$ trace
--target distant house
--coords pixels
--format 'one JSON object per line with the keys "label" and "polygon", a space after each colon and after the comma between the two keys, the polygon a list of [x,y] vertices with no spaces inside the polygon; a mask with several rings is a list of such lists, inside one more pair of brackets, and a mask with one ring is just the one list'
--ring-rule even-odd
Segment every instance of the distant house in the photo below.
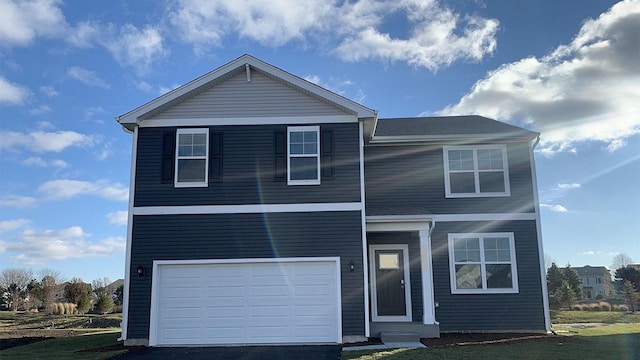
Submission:
{"label": "distant house", "polygon": [[587,266],[581,267],[572,267],[572,269],[576,271],[582,280],[583,293],[585,299],[594,299],[597,297],[608,298],[611,294],[612,288],[611,275],[608,269],[603,266]]}

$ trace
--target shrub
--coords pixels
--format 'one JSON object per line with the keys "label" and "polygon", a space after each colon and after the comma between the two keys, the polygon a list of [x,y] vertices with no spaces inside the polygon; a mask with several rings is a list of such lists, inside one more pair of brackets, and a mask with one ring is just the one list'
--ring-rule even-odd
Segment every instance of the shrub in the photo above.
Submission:
{"label": "shrub", "polygon": [[611,311],[612,307],[610,303],[606,302],[600,302],[599,304],[601,312],[602,311]]}
{"label": "shrub", "polygon": [[571,309],[575,311],[583,311],[585,310],[583,305],[581,304],[574,304]]}
{"label": "shrub", "polygon": [[629,311],[629,310],[628,306],[623,304],[624,305],[614,305],[613,308],[614,311],[621,311],[625,312]]}
{"label": "shrub", "polygon": [[99,297],[96,303],[96,311],[101,314],[104,314],[112,311],[114,304],[113,305],[113,300],[110,296],[105,293],[104,293],[99,296]]}
{"label": "shrub", "polygon": [[65,313],[64,303],[55,303],[53,307],[52,308],[53,313],[56,314],[64,315]]}

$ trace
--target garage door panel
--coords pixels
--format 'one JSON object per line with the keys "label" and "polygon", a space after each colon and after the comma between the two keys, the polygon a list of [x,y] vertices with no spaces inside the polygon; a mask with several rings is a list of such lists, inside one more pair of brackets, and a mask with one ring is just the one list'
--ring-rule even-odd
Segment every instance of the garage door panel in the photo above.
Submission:
{"label": "garage door panel", "polygon": [[157,309],[152,316],[156,317],[151,344],[168,345],[188,344],[193,345],[219,344],[304,343],[331,343],[340,342],[339,287],[339,271],[335,260],[310,260],[275,262],[202,263],[185,265],[163,264],[158,265],[154,287],[157,287]]}

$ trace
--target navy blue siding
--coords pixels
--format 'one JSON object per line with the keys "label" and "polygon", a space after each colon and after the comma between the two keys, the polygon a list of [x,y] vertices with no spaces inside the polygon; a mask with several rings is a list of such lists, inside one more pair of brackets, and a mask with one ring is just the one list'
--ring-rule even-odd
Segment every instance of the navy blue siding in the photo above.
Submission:
{"label": "navy blue siding", "polygon": [[418,233],[400,232],[386,232],[384,233],[367,233],[367,239],[368,245],[377,244],[407,244],[409,249],[409,254],[410,270],[412,321],[415,322],[423,322],[422,280],[420,256],[420,247]]}
{"label": "navy blue siding", "polygon": [[[436,318],[442,331],[497,330],[531,330],[540,331],[545,329],[542,291],[535,221],[507,221],[494,223],[478,222],[441,222],[437,224],[432,235],[432,241],[435,301],[441,305],[436,310]],[[519,293],[513,294],[451,294],[448,245],[448,233],[468,233],[470,232],[513,232],[514,236],[519,289]]]}
{"label": "navy blue siding", "polygon": [[[151,295],[152,266],[153,260],[199,259],[303,257],[318,257],[339,256],[341,260],[343,335],[364,335],[364,309],[361,219],[361,212],[350,212],[242,214],[134,216],[130,283],[128,339],[148,339]],[[138,277],[136,270],[139,265],[145,266],[146,272],[143,278]],[[356,271],[351,273],[348,266],[353,260]]]}
{"label": "navy blue siding", "polygon": [[285,125],[235,126],[210,127],[211,131],[223,133],[223,157],[222,180],[218,182],[210,182],[208,188],[174,188],[173,183],[162,182],[162,159],[163,133],[167,131],[175,131],[176,128],[141,128],[139,132],[134,206],[222,205],[243,204],[272,204],[334,202],[360,202],[359,148],[359,131],[357,122],[344,124],[321,124],[321,131],[333,131],[333,176],[329,179],[323,177],[321,185],[305,186],[288,186],[286,182],[274,181],[274,132],[287,130]]}
{"label": "navy blue siding", "polygon": [[507,152],[510,178],[511,196],[505,197],[461,198],[445,198],[445,183],[442,145],[365,146],[365,181],[367,214],[374,213],[378,216],[380,209],[395,208],[409,209],[407,213],[419,213],[421,208],[433,214],[490,213],[534,212],[534,205],[532,181],[528,143],[519,143],[515,144],[507,144]]}

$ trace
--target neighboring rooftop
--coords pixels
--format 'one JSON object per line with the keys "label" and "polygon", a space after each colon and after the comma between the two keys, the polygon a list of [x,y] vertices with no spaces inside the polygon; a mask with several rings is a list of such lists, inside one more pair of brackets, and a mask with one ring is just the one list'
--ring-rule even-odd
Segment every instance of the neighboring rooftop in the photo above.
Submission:
{"label": "neighboring rooftop", "polygon": [[588,266],[578,267],[571,267],[571,269],[575,270],[578,274],[580,276],[601,276],[610,275],[609,271],[606,267],[602,266],[592,266],[586,265]]}
{"label": "neighboring rooftop", "polygon": [[535,138],[540,134],[519,127],[476,115],[470,115],[466,116],[430,117],[406,118],[392,118],[378,119],[374,137],[449,137],[453,136],[458,137],[496,137]]}

